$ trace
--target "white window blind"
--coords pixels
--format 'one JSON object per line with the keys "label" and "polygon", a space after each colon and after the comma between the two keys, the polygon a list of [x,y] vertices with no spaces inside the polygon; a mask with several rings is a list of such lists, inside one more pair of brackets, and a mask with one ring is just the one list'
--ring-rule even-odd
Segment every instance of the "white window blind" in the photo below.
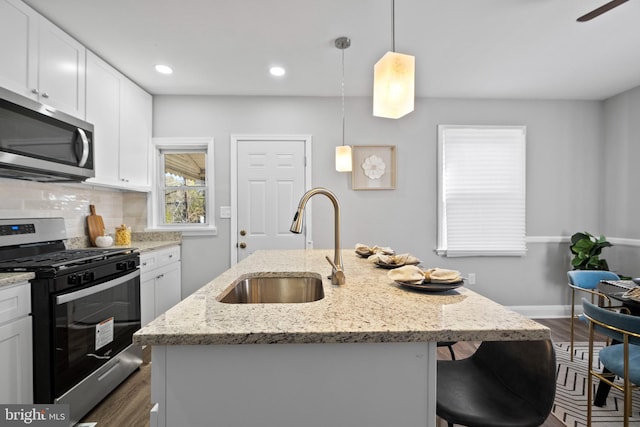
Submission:
{"label": "white window blind", "polygon": [[449,257],[472,256],[523,256],[526,252],[525,168],[526,130],[525,126],[465,126],[439,125],[438,130],[438,174],[439,180],[438,201],[439,228],[437,253]]}

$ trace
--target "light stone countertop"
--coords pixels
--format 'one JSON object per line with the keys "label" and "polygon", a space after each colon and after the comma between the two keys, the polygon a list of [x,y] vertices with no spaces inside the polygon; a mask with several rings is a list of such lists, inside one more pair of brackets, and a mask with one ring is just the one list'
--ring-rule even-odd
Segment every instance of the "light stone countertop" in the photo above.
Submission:
{"label": "light stone countertop", "polygon": [[21,272],[17,273],[0,273],[0,288],[7,286],[14,285],[14,284],[28,281],[34,278],[35,274],[31,272]]}
{"label": "light stone countertop", "polygon": [[[353,250],[342,252],[347,284],[334,287],[326,277],[331,269],[324,256],[333,257],[333,250],[301,250],[275,251],[258,251],[222,274],[134,334],[134,342],[143,345],[188,345],[364,342],[368,343],[395,342],[521,340],[550,339],[550,332],[548,328],[484,297],[464,287],[442,293],[430,293],[405,289],[387,277],[388,271],[374,266],[371,262],[357,256]],[[317,302],[295,304],[224,304],[216,299],[241,276],[257,272],[281,273],[310,272],[322,274],[325,297]]]}
{"label": "light stone countertop", "polygon": [[135,248],[141,253],[145,253],[143,252],[158,250],[177,245],[181,245],[181,241],[155,241],[152,240],[148,241],[132,241],[130,246],[117,246],[115,245],[111,248]]}

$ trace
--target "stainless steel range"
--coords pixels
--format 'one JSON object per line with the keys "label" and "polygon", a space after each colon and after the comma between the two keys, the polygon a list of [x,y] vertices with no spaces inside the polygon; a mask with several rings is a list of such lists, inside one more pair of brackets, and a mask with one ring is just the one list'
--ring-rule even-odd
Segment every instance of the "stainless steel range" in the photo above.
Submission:
{"label": "stainless steel range", "polygon": [[69,250],[65,248],[66,231],[63,218],[37,218],[33,219],[0,219],[0,272],[34,272],[36,277],[31,282],[33,333],[34,403],[66,403],[70,405],[70,415],[73,425],[140,366],[142,359],[141,347],[132,345],[132,334],[140,328],[140,285],[139,254],[132,248],[83,249]]}

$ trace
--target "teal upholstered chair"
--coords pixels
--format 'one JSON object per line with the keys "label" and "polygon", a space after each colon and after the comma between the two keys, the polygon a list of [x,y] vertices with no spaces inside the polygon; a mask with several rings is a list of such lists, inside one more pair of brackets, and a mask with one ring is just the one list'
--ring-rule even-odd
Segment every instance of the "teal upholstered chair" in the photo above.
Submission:
{"label": "teal upholstered chair", "polygon": [[[640,317],[621,313],[594,305],[587,300],[582,298],[584,316],[590,321],[589,336],[588,408],[587,425],[591,425],[592,403],[593,392],[592,381],[594,376],[600,380],[623,392],[624,398],[624,426],[628,427],[632,403],[632,387],[640,385]],[[607,370],[623,380],[623,384],[614,383],[611,374],[604,374],[593,368],[593,347],[595,331],[609,337],[614,344],[602,348],[598,354],[600,362]]]}
{"label": "teal upholstered chair", "polygon": [[568,284],[571,289],[571,308],[570,331],[570,360],[573,361],[574,333],[575,307],[575,290],[591,294],[591,301],[593,304],[595,295],[602,295],[596,292],[596,289],[601,280],[619,280],[619,276],[613,272],[598,270],[573,270],[567,272],[568,280]]}

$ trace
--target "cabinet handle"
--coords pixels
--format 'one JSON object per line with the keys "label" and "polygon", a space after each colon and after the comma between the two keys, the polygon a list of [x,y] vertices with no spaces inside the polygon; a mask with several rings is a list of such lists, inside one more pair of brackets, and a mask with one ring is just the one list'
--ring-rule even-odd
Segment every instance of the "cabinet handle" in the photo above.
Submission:
{"label": "cabinet handle", "polygon": [[32,93],[38,95],[39,93],[40,92],[36,89],[32,89],[31,92]]}
{"label": "cabinet handle", "polygon": [[169,258],[173,258],[173,254],[171,254],[170,253]]}
{"label": "cabinet handle", "polygon": [[164,274],[160,274],[162,275],[158,275],[156,278],[156,279],[160,279],[164,277]]}
{"label": "cabinet handle", "polygon": [[146,266],[147,264],[147,262],[143,262],[142,265],[142,266]]}
{"label": "cabinet handle", "polygon": [[44,98],[49,98],[49,94],[45,92],[40,95]]}

